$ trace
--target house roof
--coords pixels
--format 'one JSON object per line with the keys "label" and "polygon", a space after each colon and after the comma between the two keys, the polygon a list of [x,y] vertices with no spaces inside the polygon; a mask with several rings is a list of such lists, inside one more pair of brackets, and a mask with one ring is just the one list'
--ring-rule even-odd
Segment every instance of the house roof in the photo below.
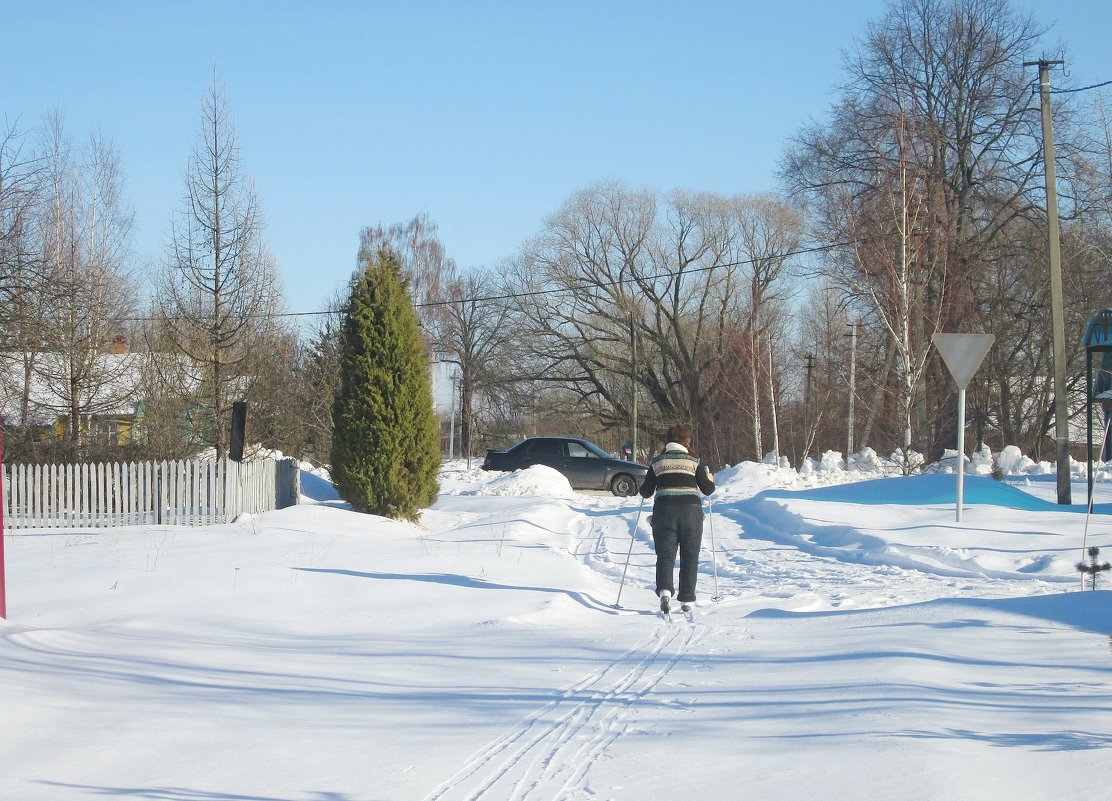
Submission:
{"label": "house roof", "polygon": [[[0,352],[0,411],[8,424],[47,425],[69,412],[69,396],[65,389],[67,370],[65,356],[59,353],[10,352]],[[142,399],[141,387],[143,371],[149,354],[133,353],[99,354],[93,372],[100,377],[78,401],[87,414],[134,416]],[[26,387],[28,398],[28,420],[22,420],[23,395]],[[34,366],[27,378],[27,364]]]}

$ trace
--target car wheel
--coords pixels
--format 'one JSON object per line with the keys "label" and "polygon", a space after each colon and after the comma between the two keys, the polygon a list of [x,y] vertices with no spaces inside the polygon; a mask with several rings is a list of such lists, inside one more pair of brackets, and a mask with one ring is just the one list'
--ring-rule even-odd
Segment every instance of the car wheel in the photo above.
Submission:
{"label": "car wheel", "polygon": [[610,488],[613,495],[622,497],[634,495],[637,491],[637,486],[635,481],[631,476],[624,474],[620,474],[615,476],[611,483]]}

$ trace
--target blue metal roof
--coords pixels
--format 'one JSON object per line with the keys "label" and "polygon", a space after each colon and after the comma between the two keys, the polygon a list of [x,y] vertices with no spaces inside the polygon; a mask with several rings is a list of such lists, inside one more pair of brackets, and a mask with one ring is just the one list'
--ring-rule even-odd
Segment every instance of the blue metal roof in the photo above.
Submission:
{"label": "blue metal roof", "polygon": [[1112,308],[1104,308],[1096,312],[1087,327],[1081,344],[1089,351],[1112,351]]}

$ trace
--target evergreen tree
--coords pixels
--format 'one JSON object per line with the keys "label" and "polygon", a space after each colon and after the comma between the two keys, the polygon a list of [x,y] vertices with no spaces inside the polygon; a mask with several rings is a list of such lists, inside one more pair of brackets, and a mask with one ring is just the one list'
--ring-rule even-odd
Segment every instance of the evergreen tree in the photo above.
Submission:
{"label": "evergreen tree", "polygon": [[355,277],[341,332],[340,368],[341,382],[333,407],[332,478],[342,497],[359,511],[412,520],[436,498],[439,461],[439,429],[433,406],[427,351],[398,258],[385,248],[372,253],[364,249],[359,253],[360,269]]}

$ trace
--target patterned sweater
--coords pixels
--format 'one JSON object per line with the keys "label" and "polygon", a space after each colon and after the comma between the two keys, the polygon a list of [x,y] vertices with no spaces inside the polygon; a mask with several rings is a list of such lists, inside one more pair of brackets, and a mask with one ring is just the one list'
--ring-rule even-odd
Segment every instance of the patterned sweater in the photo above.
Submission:
{"label": "patterned sweater", "polygon": [[678,443],[669,442],[662,453],[652,459],[645,479],[639,492],[645,499],[656,493],[655,504],[700,504],[702,495],[711,495],[715,490],[715,485],[706,464]]}

